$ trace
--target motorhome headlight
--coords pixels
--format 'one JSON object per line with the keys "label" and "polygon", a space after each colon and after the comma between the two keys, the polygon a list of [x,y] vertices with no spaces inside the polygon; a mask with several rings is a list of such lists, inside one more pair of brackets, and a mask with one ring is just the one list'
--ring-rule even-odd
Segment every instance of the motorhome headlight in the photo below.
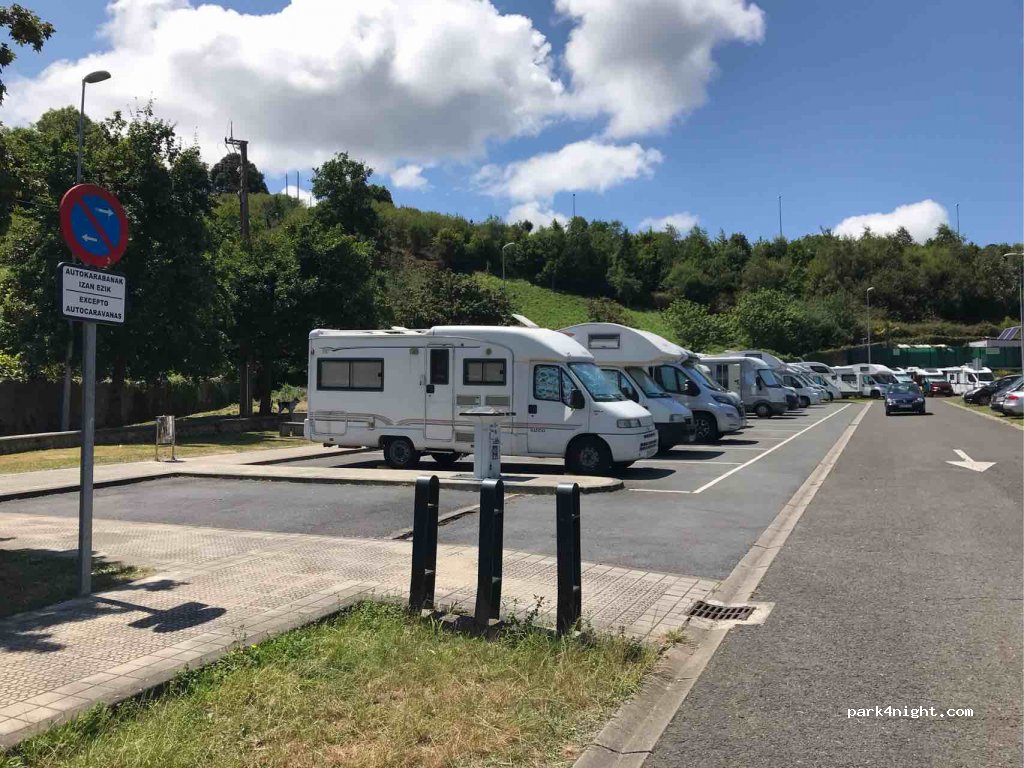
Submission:
{"label": "motorhome headlight", "polygon": [[714,395],[714,400],[722,404],[729,405],[733,405],[732,400],[728,397],[724,395]]}
{"label": "motorhome headlight", "polygon": [[686,421],[687,418],[685,414],[678,413],[670,414],[670,422],[674,423]]}
{"label": "motorhome headlight", "polygon": [[641,427],[641,422],[639,418],[627,418],[625,419],[618,419],[616,423],[618,428],[622,429],[637,428]]}

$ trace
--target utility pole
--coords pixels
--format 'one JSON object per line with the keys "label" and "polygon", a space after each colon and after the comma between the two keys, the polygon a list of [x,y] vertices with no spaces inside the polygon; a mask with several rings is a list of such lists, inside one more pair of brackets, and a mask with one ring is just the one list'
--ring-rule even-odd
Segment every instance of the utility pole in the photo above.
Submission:
{"label": "utility pole", "polygon": [[960,238],[960,226],[959,207],[959,203],[956,203],[956,222],[958,241]]}
{"label": "utility pole", "polygon": [[[230,137],[225,138],[225,144],[238,149],[240,156],[240,185],[239,189],[240,209],[240,230],[243,244],[247,250],[251,243],[250,234],[248,196],[248,162],[247,153],[248,141],[233,138],[233,124]],[[239,417],[252,417],[251,361],[247,353],[243,352],[239,368]]]}
{"label": "utility pole", "polygon": [[576,216],[576,204],[575,206],[576,198],[576,194],[572,192],[572,217],[575,218]]}
{"label": "utility pole", "polygon": [[867,288],[866,292],[867,312],[868,321],[867,326],[867,361],[870,366],[871,362],[871,329],[870,294],[874,289],[873,286]]}
{"label": "utility pole", "polygon": [[778,207],[779,229],[779,239],[783,238],[782,213],[782,197],[780,194],[778,197]]}

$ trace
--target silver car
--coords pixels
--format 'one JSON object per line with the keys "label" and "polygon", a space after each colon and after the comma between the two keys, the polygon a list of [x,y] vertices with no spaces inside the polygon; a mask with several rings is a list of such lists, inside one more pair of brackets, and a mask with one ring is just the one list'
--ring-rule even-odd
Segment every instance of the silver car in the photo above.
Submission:
{"label": "silver car", "polygon": [[1002,404],[1002,412],[1008,416],[1015,416],[1019,417],[1024,416],[1024,386],[1007,393],[1004,398]]}

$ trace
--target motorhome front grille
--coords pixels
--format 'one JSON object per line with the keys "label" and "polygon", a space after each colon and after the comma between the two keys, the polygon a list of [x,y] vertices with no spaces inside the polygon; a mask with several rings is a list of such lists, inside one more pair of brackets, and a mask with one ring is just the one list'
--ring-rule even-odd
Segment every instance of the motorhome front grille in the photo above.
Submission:
{"label": "motorhome front grille", "polygon": [[752,606],[738,606],[716,605],[701,601],[697,601],[687,614],[691,617],[700,618],[717,621],[743,621],[749,618],[756,609]]}

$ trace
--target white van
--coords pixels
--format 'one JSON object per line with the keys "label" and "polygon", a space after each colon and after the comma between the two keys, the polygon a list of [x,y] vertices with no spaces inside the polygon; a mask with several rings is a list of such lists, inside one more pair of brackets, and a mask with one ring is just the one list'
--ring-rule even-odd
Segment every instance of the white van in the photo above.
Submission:
{"label": "white van", "polygon": [[842,393],[835,380],[837,378],[831,368],[820,363],[801,362],[790,365],[799,370],[814,384],[823,391],[824,395],[830,402],[843,397]]}
{"label": "white van", "polygon": [[486,406],[511,413],[503,426],[502,454],[564,458],[569,471],[594,475],[656,454],[659,440],[650,412],[617,392],[586,350],[564,334],[544,329],[486,326],[448,326],[422,330],[312,330],[308,382],[309,416],[305,423],[306,438],[326,445],[382,447],[389,467],[414,468],[423,452],[445,467],[474,450],[474,420],[463,412]]}
{"label": "white van", "polygon": [[769,418],[774,415],[782,415],[789,409],[785,391],[769,365],[762,360],[743,356],[704,356],[701,361],[703,365],[708,367],[711,376],[720,384],[740,396],[747,412],[754,413],[761,418]]}
{"label": "white van", "polygon": [[976,369],[964,364],[964,366],[941,369],[952,386],[955,394],[963,394],[994,380],[993,374],[990,368],[986,367]]}
{"label": "white van", "polygon": [[792,388],[796,393],[800,407],[806,408],[811,405],[821,404],[822,398],[821,391],[808,380],[798,371],[786,366],[775,370],[776,375],[784,386]]}
{"label": "white van", "polygon": [[898,383],[896,376],[888,367],[874,364],[857,364],[857,365],[837,367],[835,371],[840,377],[844,391],[844,396],[847,389],[852,390],[851,394],[874,398],[882,397],[889,385]]}
{"label": "white van", "polygon": [[715,441],[723,434],[734,432],[746,425],[741,406],[735,396],[707,378],[697,367],[700,357],[654,333],[611,323],[584,323],[563,329],[562,332],[573,336],[599,360],[614,360],[644,367],[658,385],[692,412],[696,430],[696,439],[701,442]]}

